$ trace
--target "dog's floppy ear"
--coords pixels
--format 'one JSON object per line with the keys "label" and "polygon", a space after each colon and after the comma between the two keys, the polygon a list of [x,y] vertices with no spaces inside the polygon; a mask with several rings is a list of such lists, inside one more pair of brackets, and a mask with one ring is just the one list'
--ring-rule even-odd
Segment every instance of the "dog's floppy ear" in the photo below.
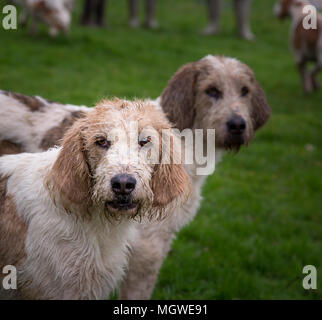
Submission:
{"label": "dog's floppy ear", "polygon": [[195,84],[198,73],[198,70],[195,62],[186,64],[179,69],[172,77],[169,82],[167,86],[164,90],[161,96],[161,103],[162,107],[168,118],[177,128],[181,130],[191,127],[194,121],[195,113],[194,107],[195,101]]}
{"label": "dog's floppy ear", "polygon": [[78,120],[67,132],[64,137],[61,150],[52,168],[47,180],[47,183],[55,193],[55,197],[58,194],[64,206],[68,208],[72,205],[77,205],[86,206],[90,198],[91,185],[89,168],[86,159],[82,136],[82,130],[85,124],[82,120]]}
{"label": "dog's floppy ear", "polygon": [[253,79],[254,83],[254,89],[252,97],[252,116],[254,124],[254,130],[257,130],[267,122],[269,118],[271,113],[271,109],[268,104],[266,96],[263,90],[259,84],[255,79]]}
{"label": "dog's floppy ear", "polygon": [[186,189],[190,182],[188,177],[182,165],[180,164],[156,164],[156,169],[151,182],[153,193],[154,191],[154,200],[153,205],[159,207],[163,207],[167,205],[177,198],[185,193]]}
{"label": "dog's floppy ear", "polygon": [[251,104],[252,104],[251,117],[253,121],[254,130],[257,130],[267,122],[269,118],[271,113],[271,109],[268,104],[265,92],[263,90],[258,82],[255,78],[254,72],[252,71],[250,67],[245,64],[240,62],[244,72],[249,78],[252,84],[252,88],[251,91],[252,95]]}
{"label": "dog's floppy ear", "polygon": [[170,139],[166,138],[166,141],[171,141],[169,148],[164,148],[164,145],[162,145],[161,155],[162,159],[159,164],[155,165],[155,170],[150,184],[154,194],[154,200],[153,205],[156,207],[163,207],[169,204],[174,200],[182,196],[181,200],[184,200],[191,189],[191,185],[190,180],[179,158],[180,153],[179,149],[180,145],[178,137],[174,136],[170,130],[166,132],[170,134]]}

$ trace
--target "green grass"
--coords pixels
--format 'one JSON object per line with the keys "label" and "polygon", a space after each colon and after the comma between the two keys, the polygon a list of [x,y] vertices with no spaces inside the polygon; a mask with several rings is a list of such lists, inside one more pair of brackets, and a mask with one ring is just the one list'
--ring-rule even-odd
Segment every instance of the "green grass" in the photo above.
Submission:
{"label": "green grass", "polygon": [[[237,155],[228,154],[212,176],[208,179],[203,191],[204,199],[200,212],[192,223],[181,231],[173,245],[173,249],[164,263],[153,298],[162,299],[322,299],[322,144],[321,140],[322,128],[322,91],[309,96],[303,96],[288,45],[288,22],[277,21],[272,15],[272,1],[254,0],[252,15],[252,25],[257,38],[253,43],[242,41],[235,37],[234,18],[227,2],[222,21],[222,33],[216,37],[202,37],[198,32],[206,23],[205,10],[201,1],[187,0],[161,0],[159,4],[158,16],[161,26],[156,32],[143,29],[132,30],[127,27],[125,1],[111,1],[108,13],[109,28],[105,29],[82,28],[78,25],[79,5],[75,14],[70,36],[50,39],[44,26],[36,36],[28,36],[26,30],[10,31],[0,30],[0,88],[30,94],[37,94],[52,100],[77,104],[91,105],[104,96],[108,95],[131,98],[136,97],[157,97],[173,73],[184,63],[199,59],[209,53],[237,57],[252,67],[266,92],[273,111],[272,119],[258,134],[249,148],[245,148]],[[318,269],[318,290],[305,291],[302,287],[302,267],[313,263]],[[313,150],[308,152],[307,144],[313,145]]]}

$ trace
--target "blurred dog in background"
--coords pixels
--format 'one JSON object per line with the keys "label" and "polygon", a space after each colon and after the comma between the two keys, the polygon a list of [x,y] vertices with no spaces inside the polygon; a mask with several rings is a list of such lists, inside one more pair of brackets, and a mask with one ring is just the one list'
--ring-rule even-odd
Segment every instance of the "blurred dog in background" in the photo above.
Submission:
{"label": "blurred dog in background", "polygon": [[70,26],[72,18],[71,14],[74,4],[74,0],[24,0],[13,0],[12,3],[16,4],[21,6],[22,10],[19,19],[19,23],[26,26],[29,15],[31,19],[30,33],[35,34],[37,27],[37,23],[40,21],[48,25],[49,29],[49,34],[53,37],[57,35],[61,32],[68,33]]}
{"label": "blurred dog in background", "polygon": [[56,103],[37,96],[27,96],[22,94],[0,90],[0,156],[6,154],[14,154],[24,152],[41,152],[57,145],[65,133],[79,118],[83,118],[91,109],[87,107]]}
{"label": "blurred dog in background", "polygon": [[[319,88],[317,77],[320,70],[322,70],[322,17],[319,13],[316,17],[317,19],[315,27],[307,29],[304,24],[307,16],[309,12],[305,11],[305,7],[313,4],[309,1],[305,0],[279,0],[274,7],[274,11],[277,16],[282,19],[289,16],[292,20],[290,34],[290,38],[291,46],[295,61],[300,74],[303,89],[305,93],[309,93]],[[317,65],[310,72],[307,68],[307,62],[313,62]],[[314,24],[314,20],[310,22]]]}

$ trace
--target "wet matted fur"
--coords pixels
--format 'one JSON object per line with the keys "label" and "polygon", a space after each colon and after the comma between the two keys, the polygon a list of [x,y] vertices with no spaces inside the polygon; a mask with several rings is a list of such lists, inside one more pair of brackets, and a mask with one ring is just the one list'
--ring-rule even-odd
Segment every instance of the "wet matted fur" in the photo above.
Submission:
{"label": "wet matted fur", "polygon": [[[187,197],[190,187],[189,179],[182,165],[171,161],[167,163],[149,163],[144,157],[145,153],[140,152],[138,161],[133,161],[128,152],[129,146],[128,139],[110,139],[113,130],[122,128],[127,137],[134,133],[136,143],[142,148],[140,139],[146,127],[154,128],[160,137],[162,130],[166,130],[173,142],[169,159],[174,159],[179,151],[179,139],[170,131],[170,125],[163,113],[158,111],[151,103],[139,101],[132,102],[116,99],[112,101],[104,101],[85,116],[74,123],[66,133],[61,147],[40,153],[25,153],[0,157],[0,271],[6,265],[14,265],[18,270],[18,283],[17,290],[0,289],[0,298],[39,299],[106,299],[122,277],[127,266],[129,241],[134,238],[139,222],[156,220],[173,211],[167,208],[179,206]],[[121,175],[131,178],[131,190],[119,192],[112,180]],[[138,123],[139,132],[134,132],[129,125],[133,120]],[[154,148],[160,148],[153,137],[149,144]],[[161,148],[160,159],[166,151]],[[164,194],[164,188],[169,192]]]}

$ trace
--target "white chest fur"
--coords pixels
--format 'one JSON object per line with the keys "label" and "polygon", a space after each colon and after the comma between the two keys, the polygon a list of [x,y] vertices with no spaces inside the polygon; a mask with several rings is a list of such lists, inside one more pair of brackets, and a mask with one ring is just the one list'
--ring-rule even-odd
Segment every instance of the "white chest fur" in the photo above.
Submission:
{"label": "white chest fur", "polygon": [[0,175],[9,176],[6,192],[14,197],[18,215],[22,217],[28,226],[25,243],[26,258],[18,271],[18,289],[22,288],[25,296],[29,298],[54,299],[102,299],[107,298],[123,275],[127,260],[128,242],[134,236],[136,223],[126,219],[120,222],[109,221],[100,214],[95,215],[95,211],[91,213],[91,219],[84,220],[77,218],[77,214],[67,213],[55,206],[44,184],[44,176],[57,154],[57,150],[53,150],[46,153],[46,157],[35,154],[25,154],[2,157],[0,161]]}

